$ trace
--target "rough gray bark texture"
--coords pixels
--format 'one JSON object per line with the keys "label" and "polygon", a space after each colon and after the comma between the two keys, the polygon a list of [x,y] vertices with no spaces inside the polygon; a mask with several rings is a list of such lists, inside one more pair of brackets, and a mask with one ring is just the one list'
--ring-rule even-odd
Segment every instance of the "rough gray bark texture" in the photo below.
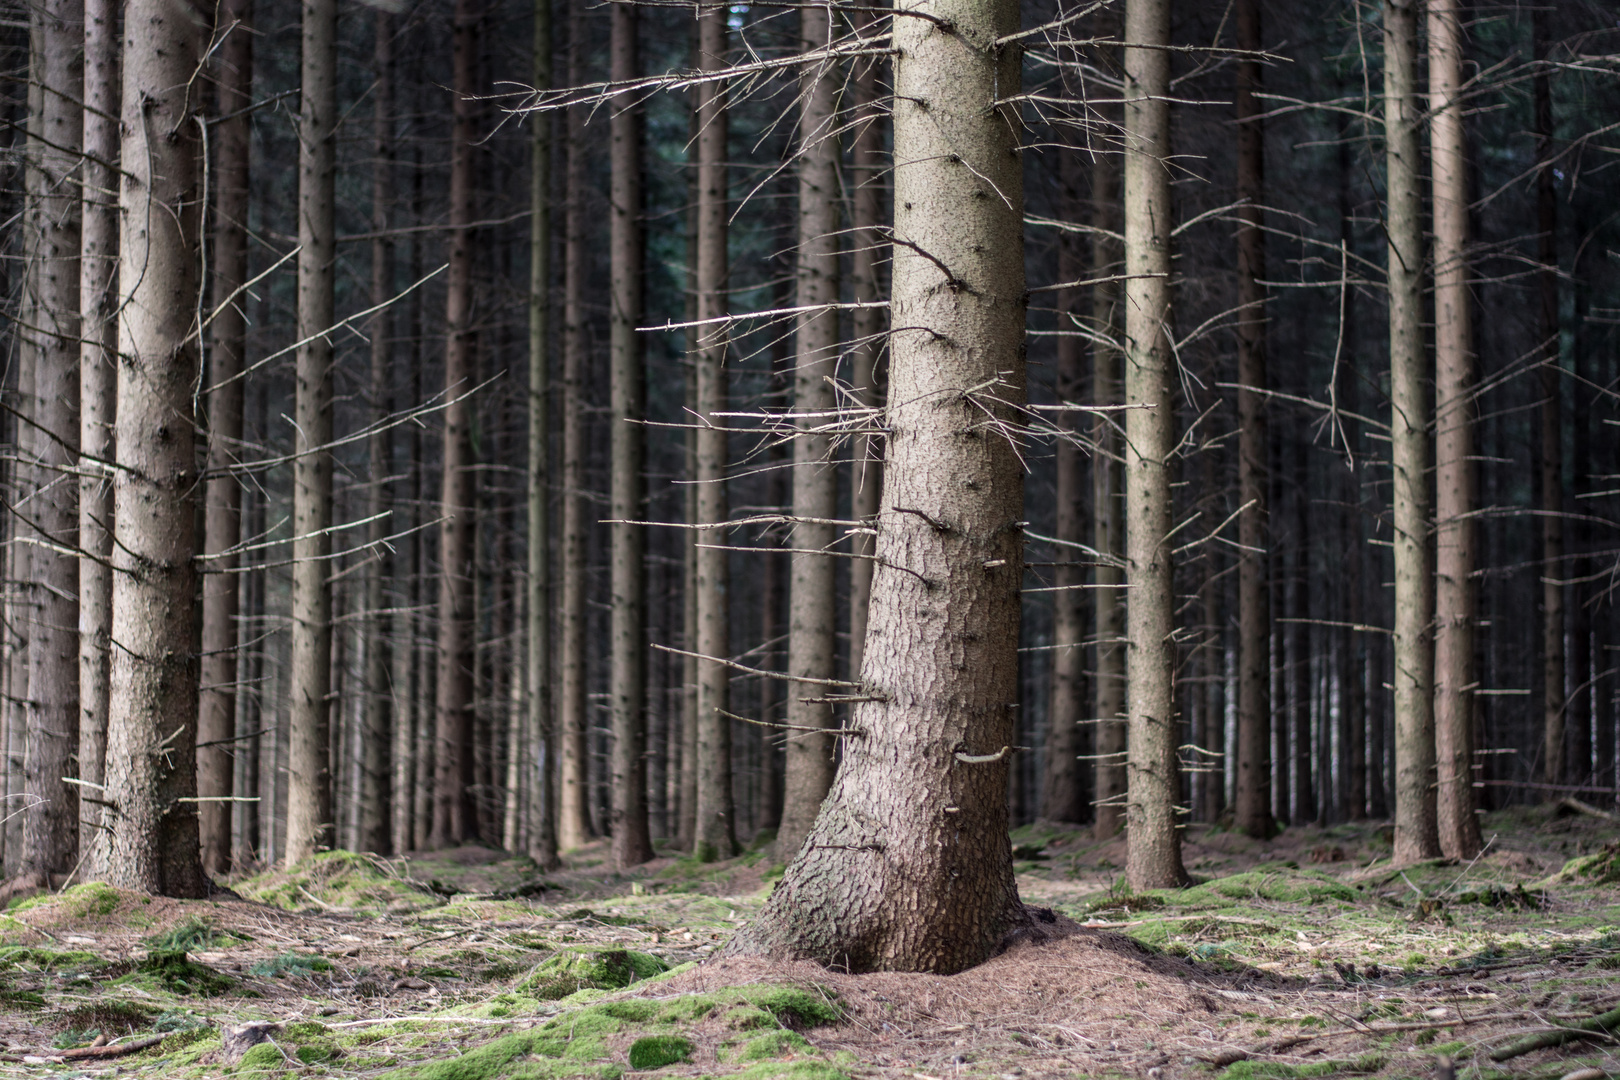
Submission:
{"label": "rough gray bark texture", "polygon": [[[647,689],[645,526],[629,523],[644,520],[646,503],[645,456],[646,379],[644,337],[638,330],[643,313],[643,135],[640,109],[627,103],[611,116],[611,164],[610,233],[612,307],[610,332],[611,458],[610,516],[612,520],[610,713],[613,738],[610,787],[613,864],[622,870],[653,858],[647,813],[645,760]],[[637,8],[621,4],[612,9],[612,79],[625,83],[639,73]]]}
{"label": "rough gray bark texture", "polygon": [[1019,88],[1019,49],[997,41],[1019,27],[1016,0],[928,0],[917,9],[935,18],[895,19],[893,320],[903,330],[892,337],[887,462],[863,679],[837,779],[807,840],[757,919],[734,938],[728,951],[808,958],[854,970],[959,971],[985,960],[1028,917],[1019,901],[1011,869],[1006,791],[1016,685],[1023,498],[1022,469],[1009,425],[1024,399],[1022,181],[1017,113],[998,103]]}
{"label": "rough gray bark texture", "polygon": [[110,835],[106,881],[117,886],[164,895],[199,898],[206,888],[198,847],[195,791],[195,735],[198,695],[196,647],[196,494],[198,490],[193,394],[201,370],[193,333],[199,272],[200,141],[188,91],[208,40],[212,9],[160,0],[130,0],[126,7],[123,61],[119,352],[114,510],[113,640],[106,782]]}
{"label": "rough gray bark texture", "polygon": [[1179,728],[1174,683],[1176,660],[1171,529],[1170,461],[1176,446],[1169,304],[1173,213],[1169,166],[1169,0],[1126,0],[1124,29],[1125,113],[1124,135],[1125,253],[1125,400],[1128,407],[1125,437],[1128,676],[1127,878],[1134,889],[1173,887],[1185,883],[1177,821]]}
{"label": "rough gray bark texture", "polygon": [[[1255,838],[1268,839],[1276,829],[1271,813],[1270,597],[1266,557],[1269,491],[1269,451],[1264,288],[1260,283],[1265,276],[1264,203],[1264,141],[1260,102],[1254,97],[1262,82],[1259,60],[1240,59],[1236,66],[1235,109],[1237,125],[1237,194],[1243,205],[1236,211],[1241,222],[1237,233],[1239,321],[1237,335],[1239,441],[1238,450],[1239,504],[1245,508],[1239,518],[1239,584],[1238,696],[1234,822],[1237,828]],[[1258,52],[1262,47],[1259,0],[1236,0],[1235,17],[1239,49]]]}
{"label": "rough gray bark texture", "polygon": [[77,859],[78,796],[66,782],[78,737],[78,581],[76,484],[65,482],[63,473],[76,463],[68,441],[78,428],[80,342],[80,210],[76,172],[82,129],[83,0],[47,0],[31,9],[30,78],[38,84],[37,109],[31,110],[28,167],[31,177],[25,243],[35,277],[33,318],[21,339],[33,355],[34,392],[29,413],[40,430],[28,459],[33,481],[25,512],[39,533],[29,576],[20,583],[32,594],[24,774],[29,809],[23,816],[23,853],[17,869],[31,882],[49,886],[49,875],[71,871]]}
{"label": "rough gray bark texture", "polygon": [[224,37],[217,54],[216,120],[210,130],[215,152],[213,191],[212,307],[216,309],[211,334],[207,380],[208,478],[205,490],[204,551],[214,572],[203,576],[201,689],[198,734],[198,792],[205,800],[198,808],[203,864],[209,874],[224,874],[230,867],[232,803],[225,801],[234,791],[235,730],[238,669],[238,594],[241,575],[226,572],[239,566],[240,555],[228,554],[241,540],[241,481],[227,470],[238,460],[242,437],[247,297],[235,295],[248,278],[246,231],[248,218],[250,116],[244,111],[252,100],[252,0],[231,0],[221,8]]}
{"label": "rough gray bark texture", "polygon": [[1476,561],[1477,529],[1472,515],[1477,501],[1474,428],[1476,421],[1477,363],[1472,340],[1472,304],[1469,279],[1469,180],[1463,112],[1463,46],[1459,0],[1428,0],[1429,92],[1434,260],[1436,479],[1436,577],[1435,722],[1437,775],[1437,820],[1442,851],[1450,858],[1472,859],[1482,844],[1475,808],[1472,765],[1477,602]]}
{"label": "rough gray bark texture", "polygon": [[288,867],[333,843],[332,777],[329,744],[332,674],[332,592],[331,588],[332,458],[324,446],[331,441],[334,347],[325,332],[334,322],[336,91],[336,0],[304,0],[299,135],[299,233],[297,327],[299,344],[295,367],[293,531],[292,640],[285,861]]}
{"label": "rough gray bark texture", "polygon": [[[101,785],[105,775],[111,609],[112,472],[118,328],[113,316],[118,285],[118,179],[112,165],[119,156],[119,73],[118,6],[114,0],[86,0],[84,36],[84,189],[81,231],[80,284],[81,340],[79,359],[79,544],[84,553],[79,566],[79,779]],[[85,877],[96,877],[105,869],[105,838],[100,804],[80,799],[79,853]]]}
{"label": "rough gray bark texture", "polygon": [[[830,552],[836,542],[837,468],[833,458],[828,415],[837,405],[832,382],[839,357],[839,322],[837,310],[806,310],[797,315],[793,408],[798,417],[793,441],[792,512],[800,520],[792,526],[787,671],[797,677],[828,679],[835,675],[836,651],[835,564]],[[834,303],[839,299],[838,236],[839,145],[836,126],[836,79],[820,64],[806,64],[800,73],[797,290],[794,305],[802,309]],[[787,859],[798,851],[831,785],[834,771],[834,741],[831,736],[796,730],[786,742],[783,813],[778,835],[778,851]],[[797,728],[832,728],[833,711],[824,696],[798,687],[789,689],[785,722]],[[833,26],[827,7],[806,7],[800,11],[800,50],[826,48]]]}
{"label": "rough gray bark texture", "polygon": [[1423,219],[1420,183],[1422,164],[1419,131],[1421,111],[1415,92],[1416,0],[1384,0],[1384,118],[1388,182],[1387,261],[1390,346],[1394,586],[1395,816],[1394,860],[1401,864],[1439,855],[1434,791],[1433,656],[1431,632],[1434,586],[1428,543],[1427,409],[1422,318]]}

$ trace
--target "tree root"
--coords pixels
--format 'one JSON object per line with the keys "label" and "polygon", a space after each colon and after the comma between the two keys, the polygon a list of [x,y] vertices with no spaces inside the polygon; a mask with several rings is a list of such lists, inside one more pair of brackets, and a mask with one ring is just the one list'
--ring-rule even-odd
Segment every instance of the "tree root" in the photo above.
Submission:
{"label": "tree root", "polygon": [[1493,1061],[1502,1062],[1541,1049],[1560,1045],[1596,1034],[1605,1034],[1620,1026],[1620,1007],[1565,1027],[1527,1036],[1491,1052],[1490,1056]]}

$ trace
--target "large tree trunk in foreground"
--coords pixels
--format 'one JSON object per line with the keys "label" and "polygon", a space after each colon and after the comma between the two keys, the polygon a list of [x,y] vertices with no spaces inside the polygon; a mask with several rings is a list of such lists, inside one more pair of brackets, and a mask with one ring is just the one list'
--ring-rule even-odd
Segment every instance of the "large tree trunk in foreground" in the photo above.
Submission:
{"label": "large tree trunk in foreground", "polygon": [[1126,552],[1130,590],[1127,601],[1128,687],[1127,878],[1134,889],[1177,886],[1184,882],[1176,806],[1179,791],[1176,698],[1172,545],[1168,541],[1171,524],[1170,461],[1176,445],[1169,317],[1172,213],[1169,157],[1169,0],[1126,0],[1124,41],[1125,101],[1125,398],[1127,406],[1125,457],[1127,505]]}
{"label": "large tree trunk in foreground", "polygon": [[1428,0],[1428,22],[1435,275],[1436,449],[1436,575],[1435,728],[1438,775],[1437,816],[1442,851],[1451,858],[1472,859],[1482,845],[1472,786],[1475,624],[1477,607],[1475,506],[1477,486],[1474,443],[1477,367],[1472,338],[1470,284],[1468,280],[1469,187],[1462,100],[1462,35],[1459,0]]}
{"label": "large tree trunk in foreground", "polygon": [[[1239,505],[1244,507],[1239,520],[1239,615],[1237,731],[1234,824],[1253,838],[1268,838],[1276,828],[1271,816],[1270,721],[1270,604],[1266,534],[1268,516],[1269,452],[1264,294],[1265,256],[1262,203],[1264,199],[1264,146],[1260,104],[1255,97],[1262,71],[1258,59],[1238,60],[1235,105],[1237,124],[1237,194],[1243,204],[1238,211],[1238,298],[1241,308],[1237,333],[1239,443],[1238,447]],[[1258,0],[1237,0],[1236,21],[1239,49],[1258,51],[1262,43]]]}
{"label": "large tree trunk in foreground", "polygon": [[[612,171],[611,220],[612,296],[610,358],[611,406],[611,627],[610,709],[613,734],[611,800],[611,827],[614,864],[620,871],[653,858],[647,815],[645,763],[647,683],[645,525],[631,524],[644,518],[646,500],[645,461],[646,374],[641,323],[644,291],[643,264],[642,124],[640,110],[626,102],[611,118]],[[612,9],[612,79],[623,83],[635,77],[639,69],[637,8],[621,4]]]}
{"label": "large tree trunk in foreground", "polygon": [[24,509],[43,541],[32,555],[32,572],[22,584],[32,593],[24,774],[29,809],[23,816],[24,852],[18,868],[34,884],[49,885],[49,875],[72,870],[77,858],[78,793],[62,779],[69,774],[78,734],[78,561],[73,551],[77,529],[76,486],[63,475],[75,464],[70,446],[78,427],[80,335],[80,207],[75,173],[82,128],[81,71],[83,5],[81,0],[48,0],[34,8],[30,71],[39,105],[30,118],[29,170],[35,174],[27,221],[27,255],[35,262],[34,314],[25,338],[33,353],[34,399],[25,404],[39,430],[31,457],[34,489]]}
{"label": "large tree trunk in foreground", "polygon": [[1013,739],[1022,558],[1023,474],[1009,425],[1024,399],[1022,181],[1015,114],[995,103],[1018,91],[1020,51],[996,42],[1019,26],[1016,0],[930,0],[918,9],[941,20],[896,19],[894,139],[895,171],[894,324],[912,329],[892,339],[888,450],[863,680],[837,779],[811,833],[757,920],[733,939],[728,951],[809,958],[850,970],[959,971],[987,959],[1010,930],[1026,921],[1012,874],[1008,828],[1006,759]]}
{"label": "large tree trunk in foreground", "polygon": [[205,491],[204,553],[212,557],[203,580],[201,690],[198,733],[198,778],[200,841],[205,871],[223,875],[230,867],[232,803],[228,801],[234,790],[235,729],[238,670],[238,573],[239,555],[223,555],[241,540],[242,483],[227,470],[238,458],[243,426],[244,380],[242,376],[246,336],[245,297],[235,295],[247,279],[247,230],[250,168],[249,150],[252,61],[251,0],[233,0],[220,10],[226,29],[217,60],[217,120],[211,129],[216,152],[213,185],[215,191],[212,302],[215,308],[208,373],[208,478]]}
{"label": "large tree trunk in foreground", "polygon": [[[118,180],[113,164],[119,155],[119,70],[118,5],[112,0],[86,0],[83,143],[85,150],[80,271],[81,344],[79,358],[80,421],[79,544],[84,553],[79,566],[79,779],[98,786],[104,781],[108,707],[111,617],[112,471],[118,329],[113,317],[118,289]],[[102,805],[81,797],[79,847],[83,877],[92,878],[103,873],[106,848]]]}
{"label": "large tree trunk in foreground", "polygon": [[[832,459],[828,413],[837,406],[831,380],[839,357],[839,321],[836,309],[803,310],[797,315],[793,405],[798,430],[793,440],[793,524],[789,603],[788,672],[795,677],[822,679],[834,677],[836,658],[835,527],[830,523],[837,515],[837,468]],[[812,309],[838,301],[838,183],[839,148],[835,126],[837,80],[819,64],[807,64],[800,73],[797,293],[794,306]],[[778,849],[783,857],[795,855],[809,831],[834,777],[834,741],[831,736],[793,729],[786,743],[783,810]],[[832,728],[835,719],[824,695],[789,690],[785,722],[792,728]],[[801,8],[800,47],[806,52],[827,46],[833,27],[827,7]]]}
{"label": "large tree trunk in foreground", "polygon": [[114,566],[111,684],[106,793],[111,831],[106,881],[118,886],[161,895],[200,897],[207,887],[199,855],[195,796],[195,732],[198,698],[196,647],[196,495],[198,483],[192,401],[201,366],[193,331],[198,280],[200,148],[191,83],[208,39],[211,11],[164,0],[130,0],[125,12],[123,91],[119,364],[117,382]]}
{"label": "large tree trunk in foreground", "polygon": [[[711,82],[698,87],[698,154],[697,291],[700,346],[696,358],[696,408],[700,417],[710,420],[696,430],[696,522],[712,526],[728,518],[726,421],[714,417],[727,408],[726,360],[728,335],[720,319],[728,310],[727,211],[727,117],[724,82]],[[730,656],[728,552],[717,549],[727,534],[712,530],[701,537],[710,543],[696,551],[696,652],[710,659],[699,660],[696,714],[696,812],[692,853],[701,861],[732,857],[737,848],[731,776],[729,669],[719,661]],[[725,68],[727,6],[709,3],[699,10],[699,67],[708,72]]]}
{"label": "large tree trunk in foreground", "polygon": [[1434,791],[1433,654],[1430,632],[1434,588],[1427,542],[1427,418],[1422,317],[1423,219],[1420,186],[1419,108],[1414,85],[1416,38],[1415,0],[1384,0],[1384,112],[1388,184],[1387,263],[1391,373],[1391,425],[1393,476],[1395,757],[1396,761],[1394,860],[1400,864],[1439,855]]}
{"label": "large tree trunk in foreground", "polygon": [[299,133],[299,230],[296,386],[294,438],[292,649],[285,863],[290,866],[333,843],[332,773],[329,746],[332,675],[332,591],[330,583],[333,463],[325,444],[331,442],[334,346],[326,332],[334,321],[336,90],[336,0],[304,0]]}
{"label": "large tree trunk in foreground", "polygon": [[472,271],[472,233],[476,123],[477,11],[474,0],[457,0],[454,16],[452,130],[446,311],[447,336],[445,382],[446,405],[441,490],[440,564],[436,661],[434,812],[430,846],[441,848],[460,844],[479,835],[473,799],[474,665],[474,606],[476,495],[472,445],[473,403],[469,396],[475,385]]}

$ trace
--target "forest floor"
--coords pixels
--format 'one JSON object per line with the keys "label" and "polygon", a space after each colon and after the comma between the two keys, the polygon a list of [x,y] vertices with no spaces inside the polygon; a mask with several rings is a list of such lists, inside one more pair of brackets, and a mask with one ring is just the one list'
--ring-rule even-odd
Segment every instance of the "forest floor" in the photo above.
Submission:
{"label": "forest floor", "polygon": [[[605,872],[601,846],[576,852],[564,871],[541,876],[530,863],[474,847],[388,861],[334,851],[298,868],[243,878],[211,901],[170,901],[89,884],[15,903],[0,919],[0,1075],[39,1077],[390,1077],[396,1080],[493,1080],[505,1077],[614,1079],[629,1072],[771,1080],[1024,1080],[1052,1076],[1236,1079],[1357,1075],[1399,1077],[1457,1076],[1597,1079],[1620,1074],[1620,1040],[1606,1033],[1496,1061],[1517,1039],[1561,1030],[1620,1005],[1620,827],[1592,815],[1537,806],[1486,816],[1487,852],[1473,863],[1390,868],[1387,825],[1292,829],[1268,844],[1206,826],[1189,827],[1184,852],[1195,887],[1134,895],[1122,885],[1123,844],[1062,827],[1028,826],[1013,834],[1022,897],[1083,924],[1051,944],[1021,945],[959,976],[847,975],[813,966],[710,957],[758,909],[781,870],[758,851],[719,865],[664,858],[625,876]],[[1620,1035],[1620,1011],[1604,1019]]]}

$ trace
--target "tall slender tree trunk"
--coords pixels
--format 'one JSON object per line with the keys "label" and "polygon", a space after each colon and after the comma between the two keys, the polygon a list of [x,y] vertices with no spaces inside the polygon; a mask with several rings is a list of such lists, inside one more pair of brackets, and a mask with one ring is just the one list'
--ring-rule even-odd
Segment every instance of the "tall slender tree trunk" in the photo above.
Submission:
{"label": "tall slender tree trunk", "polygon": [[[382,613],[386,607],[384,581],[392,577],[393,556],[383,538],[398,529],[390,514],[391,494],[387,478],[391,472],[392,436],[385,424],[390,408],[390,363],[393,347],[392,310],[384,307],[373,319],[370,328],[370,401],[372,421],[379,427],[368,445],[370,472],[366,511],[370,548],[364,583],[364,663],[358,836],[360,850],[387,853],[394,851],[392,820],[394,724],[398,722],[390,682],[390,648],[393,619]],[[371,246],[371,304],[384,305],[393,294],[394,246],[389,231],[394,199],[394,63],[393,59],[394,23],[392,14],[379,8],[374,14],[374,43],[372,223],[376,236]]]}
{"label": "tall slender tree trunk", "polygon": [[[98,786],[104,782],[110,660],[113,457],[118,328],[113,318],[118,284],[118,178],[114,167],[119,151],[119,62],[118,7],[112,0],[86,0],[84,33],[83,190],[80,261],[81,343],[79,353],[79,543],[83,553],[79,565],[79,779]],[[79,855],[83,877],[98,877],[105,869],[104,815],[100,802],[80,799]]]}
{"label": "tall slender tree trunk", "polygon": [[[853,108],[858,125],[851,149],[849,168],[851,232],[850,271],[853,300],[859,304],[852,317],[854,337],[850,359],[850,387],[860,406],[874,410],[881,406],[878,369],[884,346],[884,312],[879,306],[879,264],[883,249],[882,227],[886,224],[883,203],[883,111],[878,102],[878,59],[860,58],[852,78]],[[858,681],[863,663],[867,620],[874,566],[875,538],[865,532],[851,535],[850,593],[848,618],[850,679]],[[854,439],[855,454],[850,499],[853,518],[864,523],[875,522],[880,509],[883,447],[881,436],[870,430]],[[858,30],[866,30],[875,22],[871,11],[852,11],[851,24]],[[876,415],[865,427],[876,427]]]}
{"label": "tall slender tree trunk", "polygon": [[[646,376],[643,337],[639,330],[644,304],[642,195],[643,133],[640,109],[627,104],[611,116],[611,211],[612,306],[610,331],[612,552],[611,557],[611,722],[613,733],[611,793],[612,846],[615,865],[622,870],[653,858],[647,815],[645,761],[647,693],[645,526],[630,523],[644,518],[646,502],[645,459]],[[638,10],[629,4],[612,8],[612,79],[626,83],[639,73]]]}
{"label": "tall slender tree trunk", "polygon": [[456,0],[453,34],[453,118],[450,172],[445,381],[445,420],[441,490],[440,564],[436,660],[434,814],[430,846],[443,848],[478,837],[474,774],[474,584],[476,572],[476,476],[472,445],[473,403],[469,398],[476,378],[473,320],[472,259],[475,169],[473,156],[477,134],[476,72],[480,13],[476,0]]}
{"label": "tall slender tree trunk", "polygon": [[[234,867],[243,869],[260,866],[262,847],[261,814],[264,807],[261,795],[264,723],[275,714],[273,699],[265,690],[268,670],[265,644],[260,642],[239,656],[239,676],[246,691],[240,695],[237,754],[239,769],[235,791],[257,801],[240,804],[235,833]],[[257,627],[264,623],[265,574],[235,575],[241,580],[242,596],[240,611],[243,626]],[[239,485],[244,505],[242,515],[248,537],[262,534],[266,500],[263,494],[246,485]],[[267,393],[261,387],[257,392],[255,436],[264,431]]]}
{"label": "tall slender tree trunk", "polygon": [[1024,400],[1022,179],[1015,118],[1003,101],[1019,89],[1020,50],[1001,41],[1019,26],[1014,0],[927,0],[916,9],[939,20],[899,19],[894,28],[895,244],[893,248],[894,325],[918,329],[895,335],[891,347],[888,455],[861,700],[855,705],[837,779],[814,828],[758,918],[728,945],[730,952],[809,957],[852,970],[960,971],[987,958],[1010,930],[1029,923],[1014,886],[1007,830],[1007,759],[1013,739],[1022,556],[1023,474],[1010,422]]}
{"label": "tall slender tree trunk", "polygon": [[[1541,620],[1543,748],[1542,753],[1542,780],[1553,785],[1563,779],[1566,688],[1564,576],[1563,465],[1563,428],[1557,234],[1557,195],[1552,157],[1553,116],[1549,73],[1542,67],[1532,79],[1538,169],[1537,184],[1540,326],[1544,358],[1537,372],[1542,399],[1539,410],[1539,465]],[[1550,13],[1538,7],[1531,10],[1535,58],[1538,62],[1547,59]],[[1558,792],[1547,792],[1548,799],[1559,798]]]}
{"label": "tall slender tree trunk", "polygon": [[[696,408],[699,418],[712,420],[697,429],[695,486],[697,491],[696,523],[715,526],[729,515],[725,476],[728,456],[724,421],[711,421],[727,409],[726,360],[728,334],[720,320],[729,310],[727,235],[728,192],[726,83],[710,82],[698,86],[698,128],[697,315],[701,325],[696,363]],[[730,656],[728,553],[711,544],[696,551],[696,652],[709,659],[699,660],[696,711],[696,812],[693,853],[701,862],[733,856],[737,847],[731,772],[729,670],[722,661]],[[726,67],[727,5],[701,2],[698,10],[700,70],[719,71]],[[718,541],[723,531],[707,534]]]}
{"label": "tall slender tree trunk", "polygon": [[1433,644],[1430,635],[1434,585],[1428,546],[1427,418],[1421,288],[1424,254],[1420,177],[1422,164],[1419,137],[1420,110],[1415,92],[1416,0],[1384,0],[1384,94],[1387,186],[1388,286],[1391,377],[1394,577],[1395,815],[1394,860],[1399,864],[1439,855],[1434,789]]}
{"label": "tall slender tree trunk", "polygon": [[1438,775],[1437,817],[1441,850],[1451,858],[1470,859],[1479,853],[1481,841],[1472,782],[1477,586],[1474,578],[1476,529],[1472,515],[1476,502],[1475,428],[1477,365],[1473,344],[1468,246],[1470,200],[1463,109],[1463,45],[1459,0],[1427,0],[1433,227],[1435,236],[1436,611],[1434,715]]}
{"label": "tall slender tree trunk", "polygon": [[[556,747],[552,719],[551,638],[550,397],[551,175],[552,171],[551,116],[535,116],[531,138],[528,432],[527,671],[526,687],[527,731],[524,765],[528,790],[528,855],[543,871],[557,867],[556,804],[552,782],[556,772]],[[552,84],[552,0],[534,0],[533,86],[545,90]]]}
{"label": "tall slender tree trunk", "polygon": [[[584,107],[576,104],[566,112],[567,137],[562,420],[562,536],[558,726],[560,756],[558,846],[567,851],[589,842],[592,832],[588,801],[586,662],[587,523],[585,493],[586,420],[584,388],[586,335],[584,301],[587,262],[584,232],[585,160]],[[569,85],[581,85],[585,51],[583,11],[576,4],[570,17],[568,59]]]}
{"label": "tall slender tree trunk", "polygon": [[[1237,828],[1255,838],[1270,838],[1276,827],[1271,815],[1270,722],[1270,616],[1267,545],[1269,455],[1264,288],[1265,263],[1264,222],[1264,133],[1256,93],[1261,83],[1261,65],[1257,58],[1238,59],[1235,105],[1237,124],[1237,193],[1240,200],[1238,240],[1238,299],[1241,309],[1237,338],[1239,438],[1238,458],[1240,514],[1238,684],[1234,820]],[[1235,17],[1239,49],[1258,53],[1263,46],[1259,0],[1236,0]]]}
{"label": "tall slender tree trunk", "polygon": [[[1124,451],[1119,414],[1099,413],[1091,430],[1097,461],[1092,474],[1093,548],[1099,553],[1093,573],[1094,671],[1094,837],[1098,840],[1112,839],[1124,824],[1126,734],[1124,720],[1126,691],[1125,602]],[[1123,271],[1123,252],[1120,240],[1120,166],[1114,154],[1095,154],[1091,167],[1092,278],[1092,398],[1098,407],[1122,404],[1121,351],[1115,347],[1121,336],[1118,275]],[[1118,16],[1107,10],[1098,13],[1093,34],[1104,39],[1117,35]],[[1098,61],[1117,66],[1117,60],[1099,49]]]}
{"label": "tall slender tree trunk", "polygon": [[158,0],[130,0],[125,9],[121,130],[121,213],[116,443],[119,468],[114,475],[114,550],[112,651],[106,781],[110,835],[106,880],[116,886],[169,896],[200,897],[206,890],[198,843],[195,795],[195,730],[198,702],[195,493],[198,487],[193,396],[200,373],[199,350],[193,334],[201,242],[198,205],[201,152],[191,87],[209,36],[212,10]]}
{"label": "tall slender tree trunk", "polygon": [[[1055,448],[1056,545],[1052,625],[1051,686],[1040,815],[1044,820],[1076,823],[1086,819],[1080,766],[1085,700],[1084,593],[1079,551],[1084,539],[1083,467],[1079,445],[1073,437],[1058,437]],[[1081,341],[1069,319],[1079,317],[1084,296],[1079,286],[1059,291],[1056,390],[1060,402],[1080,402],[1083,389]],[[1059,171],[1065,217],[1079,220],[1081,207],[1080,184],[1081,151],[1074,148],[1060,147]],[[1059,236],[1058,271],[1061,282],[1075,282],[1085,277],[1078,235],[1067,231]],[[1106,469],[1108,464],[1099,454],[1094,467]]]}
{"label": "tall slender tree trunk", "polygon": [[286,864],[290,866],[333,843],[332,777],[329,751],[332,674],[332,592],[331,587],[332,459],[325,445],[331,441],[334,349],[325,332],[334,323],[336,82],[337,0],[303,0],[301,101],[299,127],[299,230],[296,386],[294,438],[293,545],[291,703],[288,761]]}
{"label": "tall slender tree trunk", "polygon": [[[788,673],[796,678],[831,679],[836,673],[835,565],[831,552],[836,541],[837,477],[827,416],[837,405],[831,380],[836,371],[840,343],[838,311],[823,307],[839,300],[838,201],[840,148],[836,128],[836,73],[818,62],[802,66],[799,78],[799,118],[796,295],[796,350],[794,360],[793,514],[797,520],[791,530],[788,648]],[[784,858],[797,854],[833,781],[835,740],[830,736],[796,729],[786,745],[783,814],[777,848]],[[786,714],[789,728],[831,728],[835,722],[826,695],[789,691]],[[809,6],[800,9],[800,49],[805,52],[827,47],[834,29],[830,8]]]}
{"label": "tall slender tree trunk", "polygon": [[1128,664],[1128,719],[1127,876],[1133,888],[1173,887],[1185,882],[1175,804],[1179,793],[1172,549],[1167,540],[1171,529],[1170,459],[1176,447],[1169,323],[1172,209],[1169,164],[1169,0],[1126,0],[1124,41],[1125,105],[1125,400],[1128,405],[1125,446],[1126,500],[1126,553],[1130,590],[1127,608]]}
{"label": "tall slender tree trunk", "polygon": [[252,99],[252,0],[232,0],[220,9],[225,33],[217,55],[217,118],[211,132],[215,148],[212,270],[212,306],[218,310],[213,321],[208,362],[208,477],[205,490],[204,552],[212,558],[203,579],[201,692],[197,738],[200,842],[204,869],[211,874],[223,874],[230,868],[232,803],[236,746],[234,736],[239,661],[238,594],[238,556],[229,553],[241,539],[241,483],[227,470],[237,461],[243,427],[244,380],[242,376],[246,339],[245,297],[236,295],[248,278],[247,231],[250,171],[248,106]]}

